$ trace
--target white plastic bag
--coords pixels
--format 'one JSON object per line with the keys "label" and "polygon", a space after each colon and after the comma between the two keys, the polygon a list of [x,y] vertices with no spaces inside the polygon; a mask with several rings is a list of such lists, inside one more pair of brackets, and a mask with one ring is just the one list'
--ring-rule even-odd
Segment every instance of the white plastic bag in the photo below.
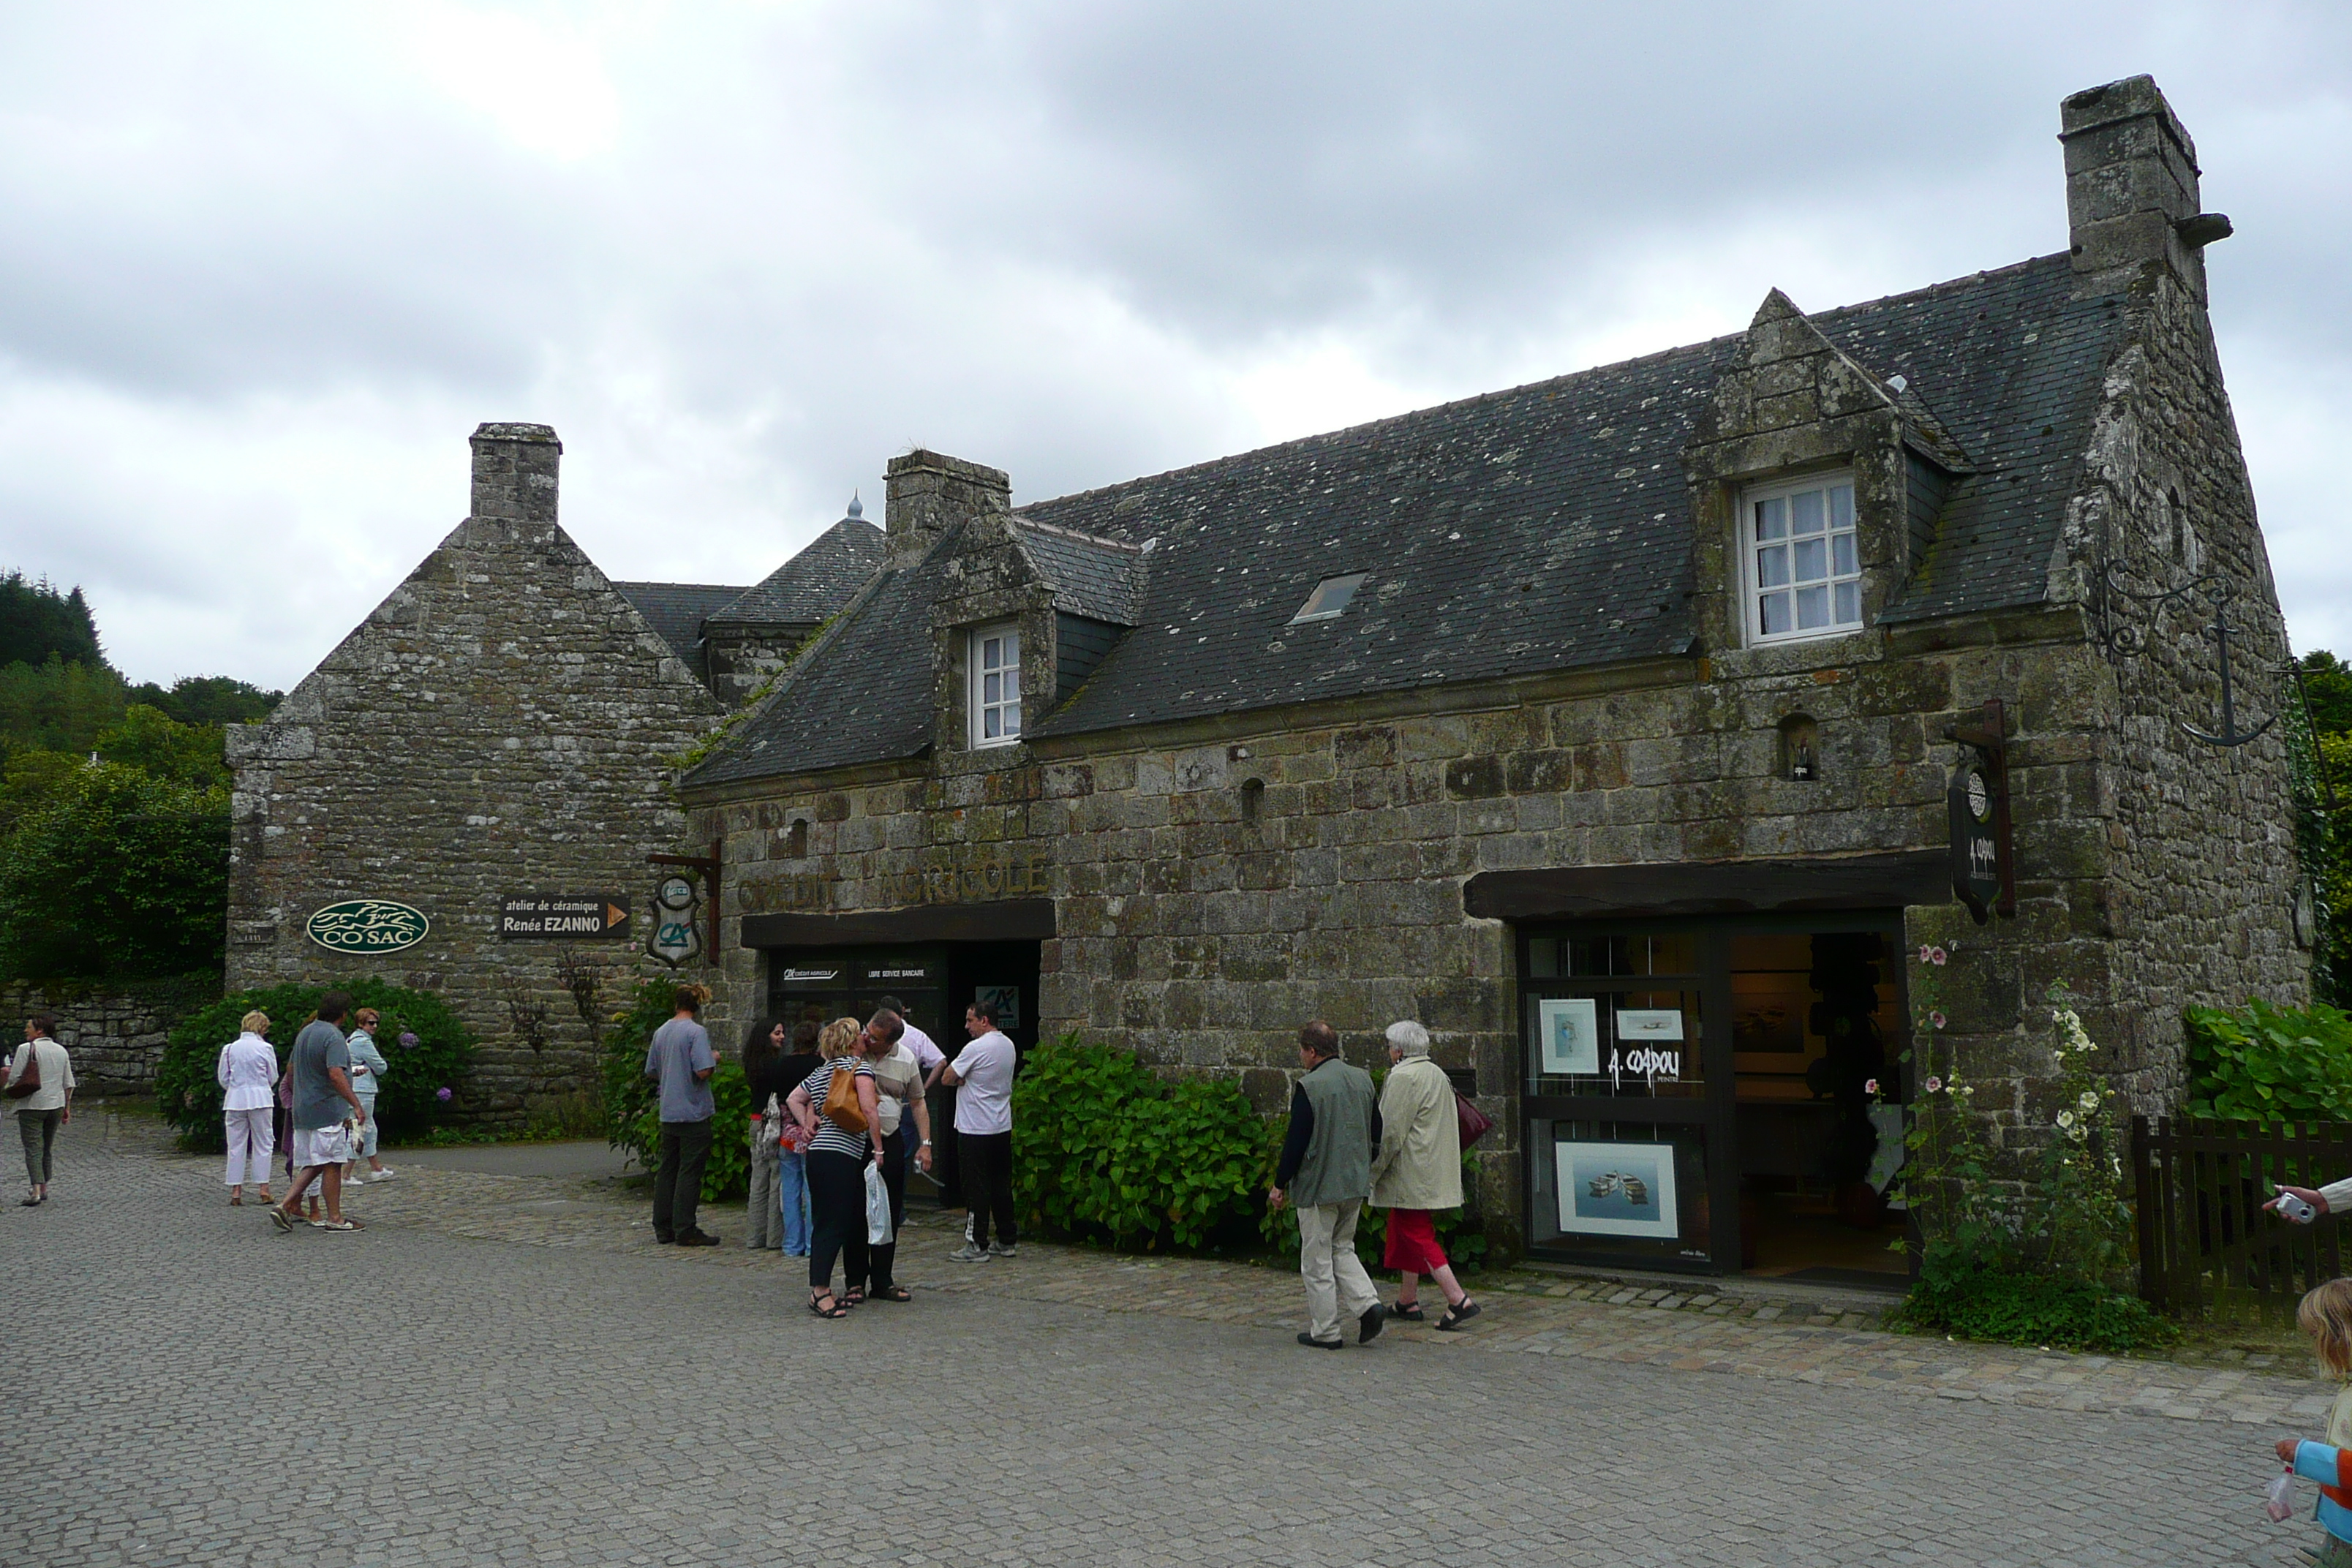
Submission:
{"label": "white plastic bag", "polygon": [[2294,1478],[2292,1470],[2283,1469],[2266,1490],[2265,1513],[2272,1522],[2284,1521],[2295,1510]]}
{"label": "white plastic bag", "polygon": [[869,1162],[865,1168],[866,1232],[868,1245],[889,1245],[893,1239],[889,1195],[879,1168]]}

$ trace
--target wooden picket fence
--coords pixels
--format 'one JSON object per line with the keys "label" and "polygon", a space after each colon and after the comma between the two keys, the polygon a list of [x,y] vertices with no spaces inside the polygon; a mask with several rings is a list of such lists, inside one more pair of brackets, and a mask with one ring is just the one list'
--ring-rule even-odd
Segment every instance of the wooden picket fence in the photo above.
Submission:
{"label": "wooden picket fence", "polygon": [[2131,1152],[2137,1193],[2142,1298],[2177,1318],[2221,1323],[2291,1321],[2299,1298],[2313,1286],[2344,1273],[2344,1220],[2326,1216],[2309,1226],[2290,1224],[2263,1210],[2277,1184],[2317,1187],[2352,1173],[2352,1123],[2261,1123],[2136,1116],[2132,1121]]}

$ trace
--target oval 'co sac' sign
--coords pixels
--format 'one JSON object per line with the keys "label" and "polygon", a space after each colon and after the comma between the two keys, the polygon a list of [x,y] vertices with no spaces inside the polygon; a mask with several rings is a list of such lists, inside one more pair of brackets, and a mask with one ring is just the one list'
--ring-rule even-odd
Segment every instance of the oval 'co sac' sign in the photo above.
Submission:
{"label": "oval 'co sac' sign", "polygon": [[404,950],[423,942],[430,931],[430,920],[421,911],[404,903],[381,899],[355,899],[332,903],[315,911],[307,921],[306,933],[311,941],[334,952],[362,954],[380,954]]}

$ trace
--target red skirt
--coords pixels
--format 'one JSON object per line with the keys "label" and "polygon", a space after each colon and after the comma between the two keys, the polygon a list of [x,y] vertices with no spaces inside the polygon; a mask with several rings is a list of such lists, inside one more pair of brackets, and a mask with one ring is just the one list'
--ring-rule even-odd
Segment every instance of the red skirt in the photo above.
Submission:
{"label": "red skirt", "polygon": [[1399,1208],[1388,1212],[1382,1268],[1391,1270],[1430,1274],[1447,1266],[1448,1261],[1435,1236],[1431,1211]]}

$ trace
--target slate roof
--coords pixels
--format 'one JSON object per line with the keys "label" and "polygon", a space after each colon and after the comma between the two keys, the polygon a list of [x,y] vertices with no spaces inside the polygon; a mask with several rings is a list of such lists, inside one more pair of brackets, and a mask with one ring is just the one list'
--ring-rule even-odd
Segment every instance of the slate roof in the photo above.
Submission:
{"label": "slate roof", "polygon": [[682,660],[698,678],[706,675],[702,649],[702,626],[707,617],[749,591],[741,586],[615,581],[612,585],[634,605]]}
{"label": "slate roof", "polygon": [[[1130,631],[1071,700],[1026,726],[1039,736],[1683,653],[1694,646],[1692,542],[1682,448],[1741,339],[1735,335],[1019,509],[1024,547],[1064,592],[1116,597],[1086,573],[1131,544],[1141,571],[1129,577]],[[1905,375],[1904,408],[1920,407],[1976,467],[1949,494],[1930,559],[1882,620],[1902,621],[2040,602],[2065,503],[2078,482],[2106,365],[2123,331],[2117,300],[2076,300],[2063,254],[1810,317],[1829,339],[1877,376]],[[707,784],[919,754],[931,741],[929,643],[907,628],[927,626],[940,558],[953,536],[922,562],[885,574],[777,693],[688,782]],[[1359,571],[1368,575],[1345,614],[1327,622],[1288,625],[1319,579]]]}
{"label": "slate roof", "polygon": [[1020,545],[1045,580],[1055,585],[1056,607],[1070,613],[1121,626],[1134,626],[1142,598],[1145,556],[1139,545],[1071,531],[1039,523],[1024,514],[1013,524]]}
{"label": "slate roof", "polygon": [[760,584],[741,593],[734,601],[709,614],[709,620],[728,623],[811,625],[826,620],[847,603],[881,565],[887,550],[884,531],[854,515],[837,522]]}

